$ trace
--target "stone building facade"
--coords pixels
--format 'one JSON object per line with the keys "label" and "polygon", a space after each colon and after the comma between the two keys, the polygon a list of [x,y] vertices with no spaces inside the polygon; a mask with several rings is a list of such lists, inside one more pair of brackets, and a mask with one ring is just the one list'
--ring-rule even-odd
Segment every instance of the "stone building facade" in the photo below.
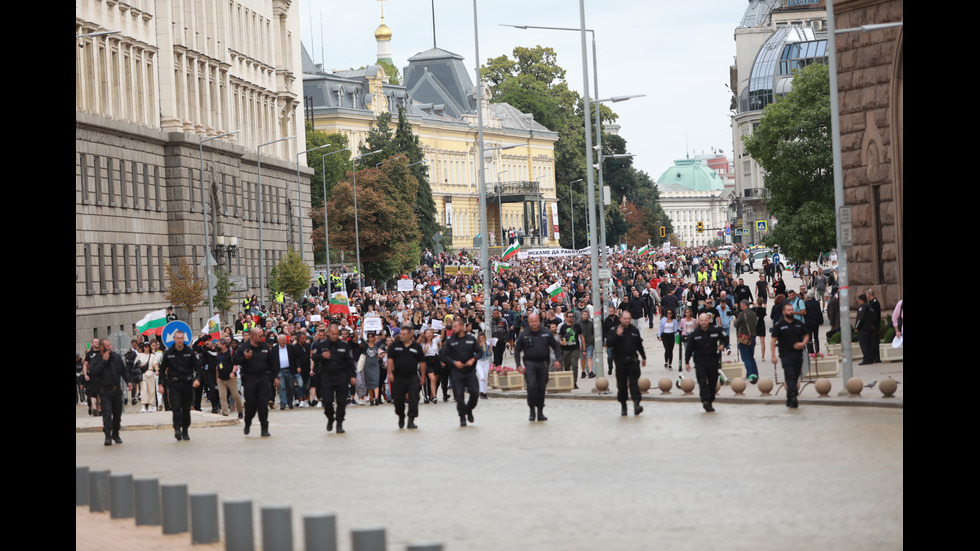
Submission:
{"label": "stone building facade", "polygon": [[[849,273],[852,301],[856,306],[856,296],[869,287],[875,288],[884,309],[889,310],[903,297],[903,105],[903,26],[868,31],[841,34],[837,36],[838,83],[845,204],[852,206],[853,246],[848,249]],[[834,0],[836,28],[840,29],[903,21],[903,0]]]}
{"label": "stone building facade", "polygon": [[[132,0],[128,3],[99,0],[76,1],[76,351],[95,336],[104,337],[114,331],[134,332],[136,322],[148,312],[169,306],[163,295],[169,285],[164,267],[183,258],[204,278],[205,228],[209,230],[212,252],[218,237],[237,241],[237,256],[214,255],[214,267],[247,277],[249,293],[259,294],[260,263],[268,272],[289,249],[302,247],[307,261],[312,261],[309,218],[299,214],[309,209],[309,177],[312,172],[299,157],[301,182],[297,182],[297,148],[305,144],[302,116],[297,112],[301,92],[298,3],[287,0],[255,1]],[[292,135],[297,137],[262,149],[260,187],[257,145]],[[188,322],[194,330],[201,328],[208,308],[202,307]],[[200,142],[236,130],[236,134],[204,143],[203,198]],[[209,221],[203,220],[206,202]]]}

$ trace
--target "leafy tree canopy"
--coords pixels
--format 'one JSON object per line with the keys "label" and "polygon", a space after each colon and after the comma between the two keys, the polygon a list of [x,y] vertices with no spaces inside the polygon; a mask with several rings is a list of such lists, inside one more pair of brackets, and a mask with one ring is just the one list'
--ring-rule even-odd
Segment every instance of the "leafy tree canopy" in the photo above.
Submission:
{"label": "leafy tree canopy", "polygon": [[765,185],[769,194],[766,207],[778,221],[764,239],[765,243],[779,246],[790,257],[796,259],[812,259],[836,246],[836,221],[834,213],[834,202],[829,83],[828,67],[823,64],[812,64],[794,73],[793,88],[789,94],[766,107],[758,127],[752,134],[743,138],[746,150],[766,172]]}

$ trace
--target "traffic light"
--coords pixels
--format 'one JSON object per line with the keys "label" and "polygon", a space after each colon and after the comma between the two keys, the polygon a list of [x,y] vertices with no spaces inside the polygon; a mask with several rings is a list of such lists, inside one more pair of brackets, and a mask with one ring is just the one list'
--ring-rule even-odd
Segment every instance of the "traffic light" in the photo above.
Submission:
{"label": "traffic light", "polygon": [[666,227],[664,226],[660,226],[660,236],[661,238],[665,238],[666,236]]}
{"label": "traffic light", "polygon": [[704,224],[702,221],[698,221],[697,224],[697,230],[695,230],[699,233],[703,233],[704,229]]}

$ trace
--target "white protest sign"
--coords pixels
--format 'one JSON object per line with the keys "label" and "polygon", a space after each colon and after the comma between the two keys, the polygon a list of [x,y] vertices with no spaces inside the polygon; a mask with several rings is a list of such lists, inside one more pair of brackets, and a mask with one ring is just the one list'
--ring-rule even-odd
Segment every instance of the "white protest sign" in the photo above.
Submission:
{"label": "white protest sign", "polygon": [[380,333],[382,330],[382,319],[376,316],[373,316],[364,318],[363,328],[365,332],[373,332]]}
{"label": "white protest sign", "polygon": [[399,279],[397,283],[397,290],[400,292],[410,292],[414,289],[414,285],[412,280],[408,279]]}

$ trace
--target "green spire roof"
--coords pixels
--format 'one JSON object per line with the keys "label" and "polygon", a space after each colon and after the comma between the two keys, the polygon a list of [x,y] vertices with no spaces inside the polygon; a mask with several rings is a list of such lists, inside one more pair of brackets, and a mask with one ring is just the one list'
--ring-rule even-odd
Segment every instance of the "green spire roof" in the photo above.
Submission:
{"label": "green spire roof", "polygon": [[695,191],[711,191],[724,189],[724,183],[716,171],[708,167],[703,159],[683,159],[675,161],[675,166],[665,171],[657,181],[663,191],[666,185],[678,186]]}

